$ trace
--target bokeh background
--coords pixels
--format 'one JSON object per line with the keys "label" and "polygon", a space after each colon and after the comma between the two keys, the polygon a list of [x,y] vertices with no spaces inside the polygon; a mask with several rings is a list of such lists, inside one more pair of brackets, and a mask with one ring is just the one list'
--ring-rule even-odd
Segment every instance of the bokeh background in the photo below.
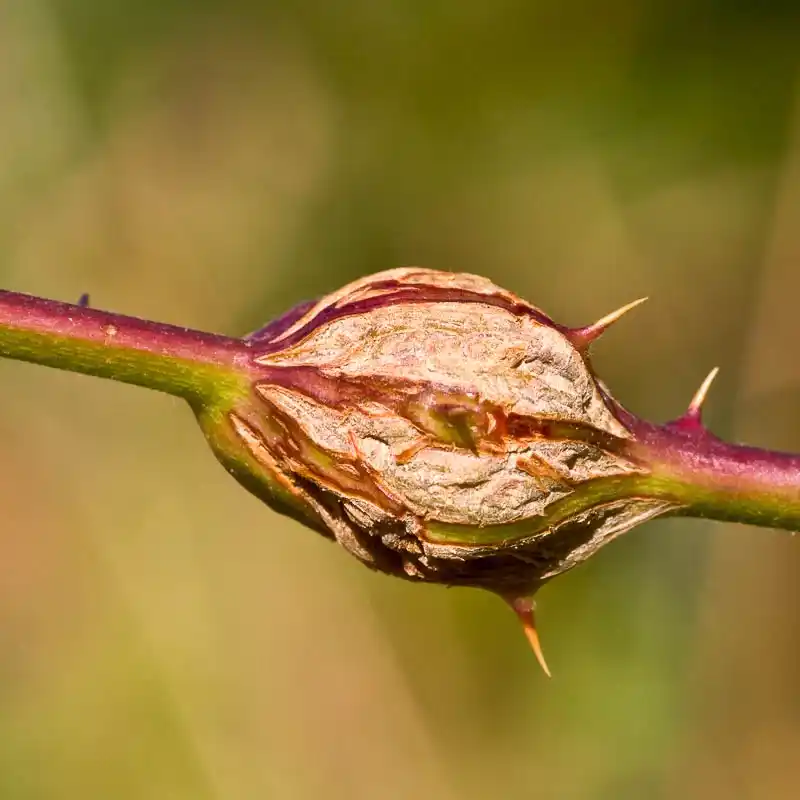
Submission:
{"label": "bokeh background", "polygon": [[[289,306],[367,273],[407,264],[483,273],[570,324],[586,323],[641,295],[652,297],[596,347],[597,370],[626,406],[655,421],[678,416],[711,366],[722,366],[706,412],[715,433],[754,444],[800,450],[800,10],[796,4],[698,0],[404,0],[283,0],[0,0],[0,286],[68,301],[89,290],[94,306],[236,335],[254,329]],[[372,574],[321,538],[274,514],[237,486],[214,461],[185,406],[156,393],[5,361],[0,380],[0,797],[237,800],[264,798],[509,798],[795,798],[800,784],[800,543],[784,533],[691,521],[657,521],[630,534],[540,593],[538,616],[554,680],[543,678],[512,616],[498,600],[474,591],[420,587]]]}

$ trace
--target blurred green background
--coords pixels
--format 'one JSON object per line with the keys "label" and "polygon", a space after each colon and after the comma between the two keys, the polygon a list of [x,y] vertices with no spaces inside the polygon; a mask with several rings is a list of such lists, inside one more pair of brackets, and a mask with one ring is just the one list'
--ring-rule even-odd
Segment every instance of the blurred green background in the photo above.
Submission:
{"label": "blurred green background", "polygon": [[[285,0],[0,0],[0,286],[71,301],[87,290],[98,307],[233,334],[253,330],[289,306],[370,272],[406,264],[478,272],[523,295],[566,324],[586,323],[643,294],[652,299],[605,338],[594,359],[600,375],[631,410],[656,421],[678,416],[711,366],[723,367],[706,412],[715,433],[759,445],[800,450],[800,314],[800,7],[794,2],[762,4],[716,0],[494,0]],[[370,573],[326,541],[271,512],[237,486],[215,463],[186,407],[162,395],[16,363],[0,363],[0,798],[238,799],[263,798],[610,798],[795,798],[800,774],[800,544],[784,533],[691,521],[659,521],[639,529],[540,593],[538,618],[554,680],[544,679],[511,613],[488,594],[414,586]]]}

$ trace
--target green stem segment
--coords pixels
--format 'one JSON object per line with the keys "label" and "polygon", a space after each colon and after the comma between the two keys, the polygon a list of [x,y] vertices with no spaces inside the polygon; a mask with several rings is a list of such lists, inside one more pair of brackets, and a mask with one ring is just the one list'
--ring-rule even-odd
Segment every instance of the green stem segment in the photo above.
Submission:
{"label": "green stem segment", "polygon": [[184,398],[196,409],[231,402],[236,398],[246,396],[249,390],[250,349],[246,341],[174,326],[156,323],[112,313],[0,290],[0,356],[134,384]]}
{"label": "green stem segment", "polygon": [[651,473],[643,482],[647,496],[669,499],[681,504],[686,515],[796,531],[800,529],[800,455],[771,451],[723,442],[697,423],[680,420],[665,426],[657,426],[638,421],[635,427],[635,443],[631,448],[632,455],[647,465]]}

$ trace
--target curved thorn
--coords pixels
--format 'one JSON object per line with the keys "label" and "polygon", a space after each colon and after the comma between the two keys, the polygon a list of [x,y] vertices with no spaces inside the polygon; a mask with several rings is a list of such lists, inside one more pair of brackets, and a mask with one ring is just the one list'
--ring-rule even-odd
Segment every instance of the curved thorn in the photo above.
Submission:
{"label": "curved thorn", "polygon": [[582,350],[586,349],[595,341],[612,325],[627,313],[643,303],[649,298],[644,297],[637,300],[633,301],[610,313],[591,325],[579,328],[569,329],[566,335],[575,347]]}
{"label": "curved thorn", "polygon": [[78,306],[83,307],[89,307],[90,301],[90,297],[88,293],[83,293],[80,297],[77,303]]}
{"label": "curved thorn", "polygon": [[531,597],[507,597],[505,598],[519,618],[523,626],[523,630],[529,642],[539,664],[548,678],[552,677],[551,673],[545,660],[536,626],[534,611],[536,605]]}
{"label": "curved thorn", "polygon": [[696,392],[684,416],[689,419],[699,420],[701,416],[703,406],[710,388],[719,371],[719,366],[712,369]]}

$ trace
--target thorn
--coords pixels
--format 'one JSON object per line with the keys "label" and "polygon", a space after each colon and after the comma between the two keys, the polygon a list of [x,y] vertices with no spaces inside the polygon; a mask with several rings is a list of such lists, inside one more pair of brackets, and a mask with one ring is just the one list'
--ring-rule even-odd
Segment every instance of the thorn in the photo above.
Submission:
{"label": "thorn", "polygon": [[542,669],[548,678],[552,677],[551,673],[547,665],[542,649],[536,626],[534,610],[536,605],[531,597],[505,597],[505,599],[517,615],[523,626],[523,630]]}
{"label": "thorn", "polygon": [[719,371],[719,367],[715,367],[709,373],[695,394],[683,418],[695,421],[700,421],[703,406],[710,388]]}
{"label": "thorn", "polygon": [[89,307],[90,301],[90,295],[87,293],[82,294],[78,300],[77,305],[84,308]]}
{"label": "thorn", "polygon": [[643,303],[649,298],[644,297],[637,300],[633,301],[610,313],[591,325],[579,328],[568,329],[567,336],[571,343],[580,350],[585,350],[599,338],[610,327],[627,313]]}

